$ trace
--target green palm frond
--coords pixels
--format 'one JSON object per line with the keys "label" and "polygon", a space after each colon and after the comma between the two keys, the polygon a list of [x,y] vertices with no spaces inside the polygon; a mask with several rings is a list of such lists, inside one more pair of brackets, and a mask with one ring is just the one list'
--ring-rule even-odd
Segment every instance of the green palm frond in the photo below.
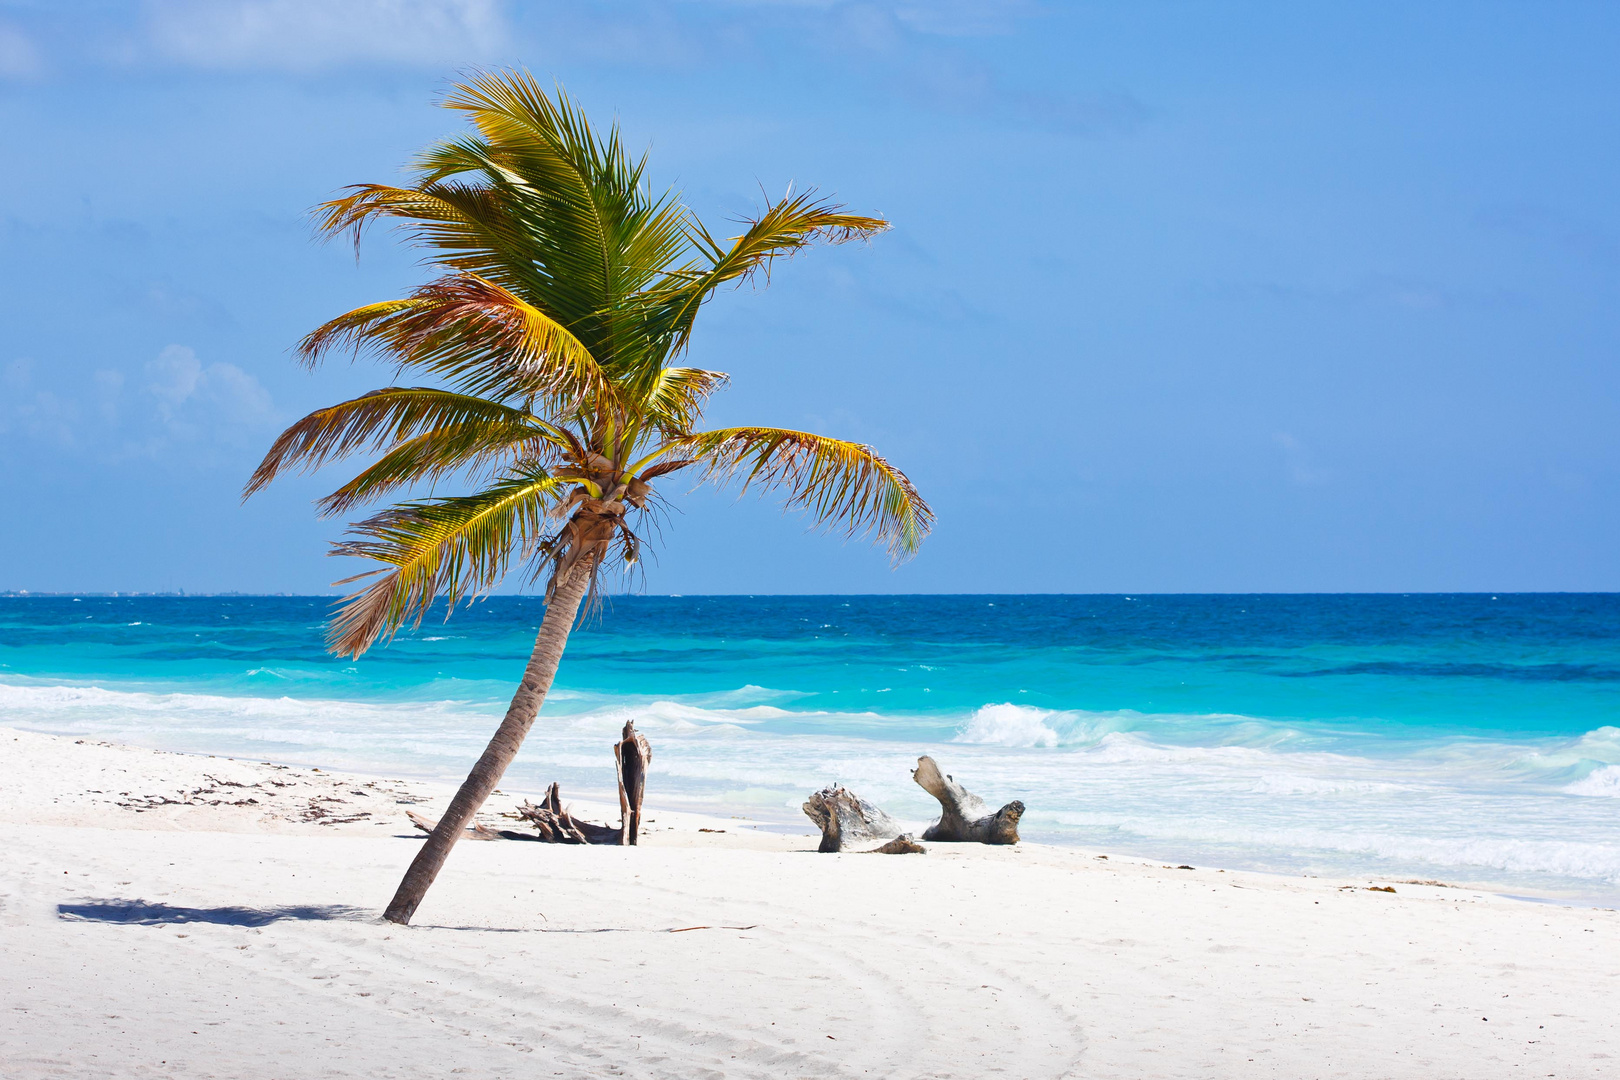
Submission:
{"label": "green palm frond", "polygon": [[505,477],[478,494],[404,502],[353,526],[349,532],[361,538],[334,543],[332,554],[367,558],[390,566],[343,580],[342,584],[381,574],[380,578],[346,599],[332,621],[328,636],[329,647],[341,655],[357,656],[384,634],[391,634],[408,620],[420,621],[437,596],[442,594],[452,610],[462,599],[485,593],[503,578],[514,556],[532,555],[544,542],[549,522],[546,512],[568,485],[538,468]]}
{"label": "green palm frond", "polygon": [[558,445],[546,433],[529,424],[508,424],[499,422],[471,421],[457,425],[431,430],[398,443],[366,469],[316,504],[323,517],[337,516],[392,492],[458,474],[474,482],[500,467],[521,460],[554,464],[565,459]]}
{"label": "green palm frond", "polygon": [[757,219],[750,220],[744,233],[732,239],[729,246],[722,245],[700,224],[694,223],[693,241],[709,259],[711,266],[694,284],[706,290],[769,268],[774,260],[817,242],[837,244],[871,237],[890,228],[884,219],[844,213],[841,205],[817,199],[812,189],[796,196],[790,195],[767,208]]}
{"label": "green palm frond", "polygon": [[858,239],[868,239],[889,228],[887,220],[845,213],[842,206],[816,198],[813,190],[779,200],[756,219],[750,220],[744,233],[724,245],[695,220],[688,235],[707,261],[706,267],[687,267],[670,273],[666,283],[670,293],[665,303],[674,339],[672,352],[679,352],[687,344],[699,305],[722,285],[768,271],[775,260],[817,242],[836,244]]}
{"label": "green palm frond", "polygon": [[542,397],[566,402],[611,397],[609,381],[591,352],[567,327],[504,287],[471,274],[442,277],[417,289],[409,298],[365,306],[328,321],[301,341],[298,354],[310,365],[332,349],[371,347],[403,367],[418,368],[443,376],[468,393],[504,397]]}
{"label": "green palm frond", "polygon": [[276,440],[243,490],[246,499],[288,469],[314,470],[331,461],[356,453],[383,449],[425,432],[451,429],[466,424],[491,424],[527,431],[530,437],[564,447],[571,445],[565,433],[525,411],[483,398],[432,387],[387,387],[312,413],[287,428]]}
{"label": "green palm frond", "polygon": [[434,250],[431,261],[461,272],[479,275],[534,298],[547,281],[527,257],[530,248],[526,222],[512,212],[511,200],[487,184],[464,180],[424,183],[418,189],[376,184],[351,186],[348,194],[319,205],[314,212],[317,235],[330,239],[349,232],[357,246],[366,227],[379,218],[393,218],[408,242]]}
{"label": "green palm frond", "polygon": [[632,161],[615,126],[600,136],[566,95],[548,96],[526,72],[485,73],[452,91],[445,104],[466,114],[483,137],[444,141],[419,161],[420,177],[429,185],[472,176],[525,232],[523,270],[531,275],[525,289],[581,332],[610,368],[644,370],[649,360],[649,337],[636,308],[622,303],[651,282],[689,249],[690,214],[671,192],[655,199],[645,183],[645,157]]}
{"label": "green palm frond", "polygon": [[651,388],[640,401],[637,408],[651,426],[668,435],[688,435],[701,416],[707,397],[728,385],[729,374],[686,367],[668,367],[661,369]]}
{"label": "green palm frond", "polygon": [[787,506],[807,510],[816,522],[855,535],[870,532],[886,543],[896,563],[914,554],[932,526],[933,513],[907,477],[868,446],[804,432],[764,427],[735,427],[698,433],[669,441],[666,452],[669,458],[694,458],[704,466],[703,479],[722,484],[740,477],[742,490],[755,485],[763,489],[787,489]]}

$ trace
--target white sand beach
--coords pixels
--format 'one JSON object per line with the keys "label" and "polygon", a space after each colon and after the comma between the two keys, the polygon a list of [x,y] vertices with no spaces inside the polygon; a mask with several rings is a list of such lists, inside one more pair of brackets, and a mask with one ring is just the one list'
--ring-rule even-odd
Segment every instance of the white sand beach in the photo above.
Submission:
{"label": "white sand beach", "polygon": [[[740,824],[660,811],[639,849],[464,841],[408,929],[377,918],[417,844],[404,811],[436,812],[450,792],[432,785],[146,750],[0,728],[0,1064],[7,1080],[41,1077],[1194,1077],[1608,1077],[1620,1070],[1620,913],[1515,900],[1472,889],[1177,868],[1096,852],[1022,844],[1014,848],[932,844],[925,855],[816,854],[814,836],[771,835]],[[504,792],[491,814],[533,793]],[[607,807],[575,806],[605,820]]]}

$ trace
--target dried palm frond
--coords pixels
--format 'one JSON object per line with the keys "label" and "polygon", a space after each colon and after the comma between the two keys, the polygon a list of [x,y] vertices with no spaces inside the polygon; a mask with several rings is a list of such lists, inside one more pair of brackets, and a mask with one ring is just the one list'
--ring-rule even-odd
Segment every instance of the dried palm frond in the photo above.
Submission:
{"label": "dried palm frond", "polygon": [[804,432],[764,427],[736,427],[703,432],[669,441],[670,453],[693,458],[704,466],[703,479],[723,484],[740,477],[742,490],[752,486],[788,489],[787,506],[808,510],[817,524],[840,528],[852,536],[870,532],[887,544],[892,558],[898,562],[915,553],[932,526],[933,513],[907,477],[868,446]]}

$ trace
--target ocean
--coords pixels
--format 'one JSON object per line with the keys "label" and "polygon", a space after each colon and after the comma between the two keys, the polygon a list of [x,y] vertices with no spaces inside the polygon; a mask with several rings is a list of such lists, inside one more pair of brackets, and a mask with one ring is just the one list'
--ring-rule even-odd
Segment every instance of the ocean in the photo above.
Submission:
{"label": "ocean", "polygon": [[[910,779],[909,768],[925,753],[992,804],[1024,800],[1024,837],[1185,863],[1298,874],[1434,879],[1609,906],[1620,901],[1620,594],[1418,595],[614,596],[573,635],[553,692],[504,786],[535,791],[557,779],[566,798],[612,792],[611,743],[628,718],[652,740],[649,802],[808,828],[799,807],[809,792],[835,781],[920,825],[936,806]],[[428,621],[354,662],[323,651],[328,597],[83,597],[0,597],[0,724],[153,747],[459,781],[495,727],[524,664],[543,606],[535,598],[497,597]]]}

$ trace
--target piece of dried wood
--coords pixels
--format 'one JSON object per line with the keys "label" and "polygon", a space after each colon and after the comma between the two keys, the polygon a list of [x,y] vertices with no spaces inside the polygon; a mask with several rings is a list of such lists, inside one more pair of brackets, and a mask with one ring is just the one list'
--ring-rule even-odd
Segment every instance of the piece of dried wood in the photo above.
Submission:
{"label": "piece of dried wood", "polygon": [[592,823],[576,817],[561,804],[559,784],[553,781],[539,806],[525,801],[511,817],[526,821],[535,827],[540,841],[554,843],[602,845],[616,846],[622,843],[622,833],[620,828]]}
{"label": "piece of dried wood", "polygon": [[621,809],[620,845],[637,845],[642,816],[642,808],[647,770],[652,756],[650,746],[646,738],[635,730],[632,720],[624,725],[621,741],[614,744],[614,753]]}
{"label": "piece of dried wood", "polygon": [[822,839],[818,850],[823,853],[838,852],[876,841],[897,838],[902,834],[900,828],[884,811],[841,786],[830,785],[822,790],[811,795],[803,807],[804,812],[822,830]]}
{"label": "piece of dried wood", "polygon": [[992,813],[982,799],[968,791],[952,777],[942,772],[932,758],[923,755],[913,773],[914,780],[940,802],[943,811],[940,819],[923,832],[922,839],[928,841],[959,842],[974,842],[990,844],[1016,844],[1019,839],[1017,827],[1025,808],[1023,802],[1015,800]]}
{"label": "piece of dried wood", "polygon": [[899,854],[918,853],[925,853],[927,849],[915,841],[911,834],[903,834],[875,848],[869,849],[865,853]]}
{"label": "piece of dried wood", "polygon": [[[527,835],[504,830],[495,830],[475,823],[466,830],[466,840],[533,839]],[[406,810],[407,816],[415,827],[425,833],[431,833],[437,825],[437,820],[428,818],[413,811]]]}

